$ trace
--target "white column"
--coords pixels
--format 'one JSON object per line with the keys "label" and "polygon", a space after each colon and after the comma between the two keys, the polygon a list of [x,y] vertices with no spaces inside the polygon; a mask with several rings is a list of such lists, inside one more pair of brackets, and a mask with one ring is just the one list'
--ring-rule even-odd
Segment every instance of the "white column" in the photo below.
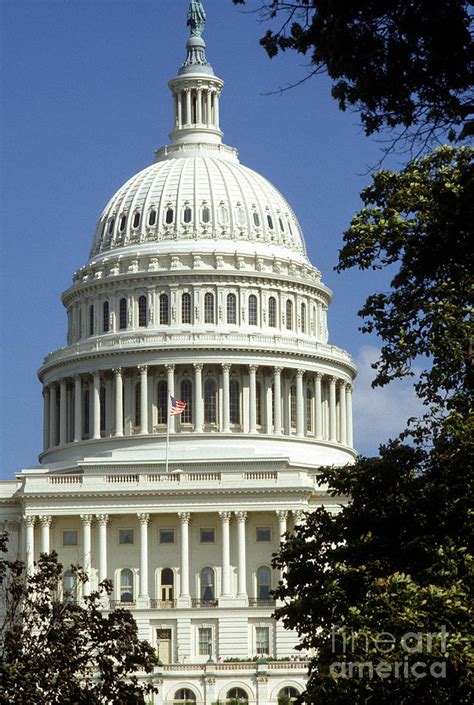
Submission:
{"label": "white column", "polygon": [[181,566],[180,570],[181,574],[180,589],[180,597],[189,602],[190,598],[189,591],[189,524],[191,516],[190,512],[179,512],[178,516],[180,520],[181,532]]}
{"label": "white column", "polygon": [[296,526],[300,524],[303,523],[304,519],[304,514],[303,510],[293,510],[292,513],[295,527]]}
{"label": "white column", "polygon": [[174,434],[175,430],[175,416],[169,416],[170,402],[170,396],[175,396],[174,387],[174,378],[175,364],[166,364],[165,367],[167,371],[167,389],[168,393],[167,406],[167,422],[169,426],[169,432]]}
{"label": "white column", "polygon": [[346,396],[346,383],[341,380],[339,388],[340,410],[340,440],[341,444],[346,445],[347,443],[347,419]]}
{"label": "white column", "polygon": [[59,407],[59,444],[62,445],[67,442],[67,396],[66,398],[67,391],[67,387],[65,378],[60,380],[59,391],[60,392],[59,399],[60,404]]}
{"label": "white column", "polygon": [[285,435],[291,435],[291,401],[290,396],[291,384],[289,380],[285,379],[283,381],[283,422]]}
{"label": "white column", "polygon": [[147,601],[149,599],[148,588],[148,524],[151,516],[147,513],[138,513],[138,518],[140,522],[140,581],[139,598],[143,599]]}
{"label": "white column", "polygon": [[182,122],[182,94],[183,93],[179,92],[176,97],[177,97],[177,119],[178,127],[181,128],[183,123]]}
{"label": "white column", "polygon": [[25,534],[25,545],[26,567],[26,571],[28,575],[32,574],[34,567],[34,526],[36,518],[37,517],[29,515],[24,517],[24,521],[26,529]]}
{"label": "white column", "polygon": [[49,426],[50,416],[50,392],[48,386],[44,386],[43,391],[43,450],[47,450],[49,446],[50,434]]}
{"label": "white column", "polygon": [[231,512],[224,511],[218,513],[221,520],[222,530],[222,588],[221,593],[223,597],[227,597],[231,595],[230,574],[230,526]]}
{"label": "white column", "polygon": [[302,437],[304,436],[304,407],[303,384],[303,378],[304,370],[297,370],[296,375],[296,432],[297,436]]}
{"label": "white column", "polygon": [[281,435],[282,428],[281,407],[281,377],[282,367],[275,367],[274,370],[274,433],[277,435]]}
{"label": "white column", "polygon": [[322,376],[319,372],[315,374],[314,383],[315,409],[315,433],[316,439],[322,439],[322,391],[321,384]]}
{"label": "white column", "polygon": [[74,441],[79,443],[82,439],[82,382],[81,377],[78,373],[74,378]]}
{"label": "white column", "polygon": [[335,443],[337,439],[336,434],[336,386],[337,378],[331,377],[329,380],[329,440]]}
{"label": "white column", "polygon": [[347,445],[353,448],[353,427],[352,404],[352,385],[347,383],[346,390],[346,401],[347,419],[346,423],[347,429]]}
{"label": "white column", "polygon": [[49,428],[49,447],[51,448],[57,446],[57,388],[55,383],[50,385],[50,400],[49,409],[50,413]]}
{"label": "white column", "polygon": [[113,370],[115,377],[115,436],[119,437],[123,436],[123,383],[122,368],[119,367]]}
{"label": "white column", "polygon": [[219,112],[219,93],[215,90],[214,97],[214,122],[216,127],[219,128],[219,119],[220,121]]}
{"label": "white column", "polygon": [[106,579],[108,570],[107,563],[107,525],[110,517],[106,514],[101,514],[96,516],[99,526],[99,583]]}
{"label": "white column", "polygon": [[148,369],[148,365],[141,365],[138,367],[140,374],[140,435],[148,435],[148,380],[147,375]]}
{"label": "white column", "polygon": [[203,402],[202,379],[202,370],[203,366],[202,363],[195,363],[194,366],[195,373],[194,396],[194,405],[195,423],[194,428],[195,432],[201,433],[203,430]]}
{"label": "white column", "polygon": [[249,368],[249,433],[254,434],[256,433],[256,377],[257,365],[250,365]]}
{"label": "white column", "polygon": [[196,96],[196,122],[199,124],[203,123],[202,122],[202,89],[197,89]]}
{"label": "white column", "polygon": [[40,515],[39,518],[41,526],[41,553],[50,553],[50,528],[52,520],[52,515]]}
{"label": "white column", "polygon": [[185,89],[186,101],[186,124],[188,125],[192,123],[192,119],[191,100],[191,92],[189,89]]}
{"label": "white column", "polygon": [[238,597],[243,598],[247,598],[246,573],[246,527],[247,511],[236,511],[235,515],[237,519],[238,547]]}
{"label": "white column", "polygon": [[289,512],[286,510],[277,510],[276,513],[278,518],[279,526],[279,535],[280,541],[284,541],[283,536],[287,530],[287,520]]}
{"label": "white column", "polygon": [[207,125],[210,125],[212,121],[211,112],[211,92],[208,88],[206,98],[206,121]]}
{"label": "white column", "polygon": [[100,424],[100,373],[96,371],[97,372],[93,372],[93,439],[98,439],[101,437]]}
{"label": "white column", "polygon": [[87,576],[87,581],[83,585],[83,597],[90,595],[91,589],[91,526],[93,519],[93,515],[81,515],[81,519],[83,524],[83,568]]}
{"label": "white column", "polygon": [[223,398],[223,432],[229,432],[230,430],[229,387],[229,382],[230,364],[223,364],[222,367]]}

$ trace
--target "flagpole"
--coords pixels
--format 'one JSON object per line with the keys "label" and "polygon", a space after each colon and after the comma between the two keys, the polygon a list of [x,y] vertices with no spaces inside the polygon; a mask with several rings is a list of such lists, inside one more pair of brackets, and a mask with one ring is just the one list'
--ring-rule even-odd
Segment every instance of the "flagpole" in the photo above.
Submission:
{"label": "flagpole", "polygon": [[169,408],[170,404],[169,398],[168,397],[167,410],[167,427],[166,448],[166,473],[168,473],[169,449],[169,438],[170,416],[170,412]]}

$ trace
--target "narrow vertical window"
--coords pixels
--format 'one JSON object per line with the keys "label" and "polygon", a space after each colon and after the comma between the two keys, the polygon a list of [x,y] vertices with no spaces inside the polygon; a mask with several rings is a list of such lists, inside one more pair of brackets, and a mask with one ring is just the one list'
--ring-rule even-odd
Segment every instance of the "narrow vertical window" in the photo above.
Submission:
{"label": "narrow vertical window", "polygon": [[191,296],[189,293],[185,293],[182,295],[181,306],[181,319],[182,323],[191,323]]}
{"label": "narrow vertical window", "polygon": [[83,432],[85,437],[89,436],[90,430],[90,393],[88,389],[84,393],[83,401],[84,407],[84,412],[83,417],[84,421],[83,426]]}
{"label": "narrow vertical window", "polygon": [[192,211],[190,207],[186,207],[184,210],[183,215],[183,220],[185,224],[189,224],[191,222],[192,218]]}
{"label": "narrow vertical window", "polygon": [[204,567],[201,572],[201,598],[202,602],[213,602],[215,599],[215,583],[214,570],[209,567]]}
{"label": "narrow vertical window", "polygon": [[205,296],[204,305],[204,323],[214,323],[214,295],[208,292]]}
{"label": "narrow vertical window", "polygon": [[214,379],[206,379],[204,387],[204,419],[205,423],[214,424],[216,423],[217,414],[216,403],[216,384]]}
{"label": "narrow vertical window", "polygon": [[295,385],[292,385],[290,391],[290,422],[291,428],[296,428],[296,389]]}
{"label": "narrow vertical window", "polygon": [[150,226],[154,226],[156,222],[156,218],[157,214],[156,209],[151,209],[149,213],[148,220],[148,225]]}
{"label": "narrow vertical window", "polygon": [[262,423],[262,407],[261,403],[262,387],[261,382],[257,380],[256,385],[256,425],[261,427]]}
{"label": "narrow vertical window", "polygon": [[308,386],[306,392],[306,429],[308,433],[313,433],[313,410],[314,412],[313,395],[311,390]]}
{"label": "narrow vertical window", "polygon": [[119,328],[123,330],[127,328],[127,302],[125,298],[121,298],[123,299],[120,299],[119,308]]}
{"label": "narrow vertical window", "polygon": [[286,303],[286,327],[289,331],[293,329],[293,305],[292,301],[288,299]]}
{"label": "narrow vertical window", "polygon": [[100,403],[100,429],[101,433],[105,433],[106,427],[106,391],[105,387],[101,387],[99,395]]}
{"label": "narrow vertical window", "polygon": [[126,215],[122,215],[119,222],[119,231],[122,233],[125,229],[127,218],[127,216]]}
{"label": "narrow vertical window", "polygon": [[240,403],[239,384],[236,379],[231,379],[229,385],[229,408],[230,424],[240,424]]}
{"label": "narrow vertical window", "polygon": [[157,394],[157,420],[158,424],[162,425],[167,423],[167,409],[168,403],[167,382],[163,380],[158,383]]}
{"label": "narrow vertical window", "polygon": [[210,221],[210,209],[206,206],[205,205],[202,209],[202,219],[203,223],[209,223]]}
{"label": "narrow vertical window", "polygon": [[94,305],[89,306],[89,335],[92,336],[94,335]]}
{"label": "narrow vertical window", "polygon": [[269,327],[276,327],[276,300],[273,296],[269,298],[268,305],[268,321]]}
{"label": "narrow vertical window", "polygon": [[103,332],[105,333],[109,332],[110,326],[110,308],[109,301],[105,301],[103,304]]}
{"label": "narrow vertical window", "polygon": [[273,230],[273,220],[271,216],[272,215],[267,214],[267,223],[269,228]]}
{"label": "narrow vertical window", "polygon": [[170,225],[173,223],[174,219],[174,210],[171,208],[166,209],[165,220],[166,225]]}
{"label": "narrow vertical window", "polygon": [[257,297],[253,294],[249,296],[248,305],[248,311],[249,325],[257,325]]}
{"label": "narrow vertical window", "polygon": [[145,295],[139,296],[138,305],[138,322],[140,327],[147,327],[147,300]]}
{"label": "narrow vertical window", "polygon": [[67,604],[74,604],[77,599],[77,582],[75,573],[70,569],[64,572],[63,579],[63,602]]}
{"label": "narrow vertical window", "polygon": [[306,334],[306,327],[307,323],[306,318],[306,304],[302,302],[301,307],[301,331]]}
{"label": "narrow vertical window", "polygon": [[256,627],[256,653],[261,656],[268,655],[270,650],[269,641],[269,627],[266,626],[262,627]]}
{"label": "narrow vertical window", "polygon": [[123,569],[120,573],[120,601],[123,602],[130,603],[134,601],[133,573],[130,569]]}
{"label": "narrow vertical window", "polygon": [[160,324],[165,325],[169,325],[169,300],[167,294],[161,294],[159,300]]}
{"label": "narrow vertical window", "polygon": [[227,297],[227,324],[237,324],[236,305],[236,294],[230,293]]}
{"label": "narrow vertical window", "polygon": [[135,229],[139,227],[140,223],[140,212],[138,211],[136,212],[135,213],[133,218],[132,227]]}
{"label": "narrow vertical window", "polygon": [[191,380],[187,379],[181,382],[180,391],[180,400],[186,403],[186,406],[180,417],[182,423],[192,423],[192,385]]}
{"label": "narrow vertical window", "polygon": [[255,226],[258,227],[260,226],[260,220],[259,215],[255,210],[253,213],[253,221]]}
{"label": "narrow vertical window", "polygon": [[134,408],[135,406],[134,412],[135,410],[134,417],[134,425],[139,428],[141,424],[141,383],[137,382],[135,386],[135,397],[134,402],[135,400]]}

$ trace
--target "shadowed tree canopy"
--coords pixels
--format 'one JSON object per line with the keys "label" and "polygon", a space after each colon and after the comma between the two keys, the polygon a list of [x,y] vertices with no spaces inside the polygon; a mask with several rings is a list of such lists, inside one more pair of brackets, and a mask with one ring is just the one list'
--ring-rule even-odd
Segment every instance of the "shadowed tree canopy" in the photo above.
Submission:
{"label": "shadowed tree canopy", "polygon": [[313,73],[326,72],[333,81],[332,94],[342,110],[352,107],[358,111],[368,135],[386,128],[401,128],[402,136],[427,142],[438,133],[449,134],[451,139],[466,137],[474,132],[473,111],[474,45],[472,39],[472,2],[466,0],[294,0],[232,0],[236,4],[246,4],[249,8],[258,10],[264,23],[272,22],[277,28],[268,28],[260,42],[271,58],[281,51],[292,50],[309,56]]}

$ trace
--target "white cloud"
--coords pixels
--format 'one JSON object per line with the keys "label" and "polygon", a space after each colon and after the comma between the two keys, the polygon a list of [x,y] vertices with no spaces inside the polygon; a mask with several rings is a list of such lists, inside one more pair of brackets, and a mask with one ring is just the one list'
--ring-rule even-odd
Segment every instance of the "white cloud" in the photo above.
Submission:
{"label": "white cloud", "polygon": [[414,378],[409,378],[405,380],[397,380],[382,388],[372,388],[371,383],[375,376],[375,372],[370,365],[379,358],[379,351],[375,346],[364,345],[359,348],[355,361],[358,367],[358,375],[354,384],[353,406],[354,428],[354,446],[362,455],[376,455],[380,444],[385,442],[390,438],[396,438],[405,427],[408,418],[421,415],[425,409],[416,396],[413,388]]}

